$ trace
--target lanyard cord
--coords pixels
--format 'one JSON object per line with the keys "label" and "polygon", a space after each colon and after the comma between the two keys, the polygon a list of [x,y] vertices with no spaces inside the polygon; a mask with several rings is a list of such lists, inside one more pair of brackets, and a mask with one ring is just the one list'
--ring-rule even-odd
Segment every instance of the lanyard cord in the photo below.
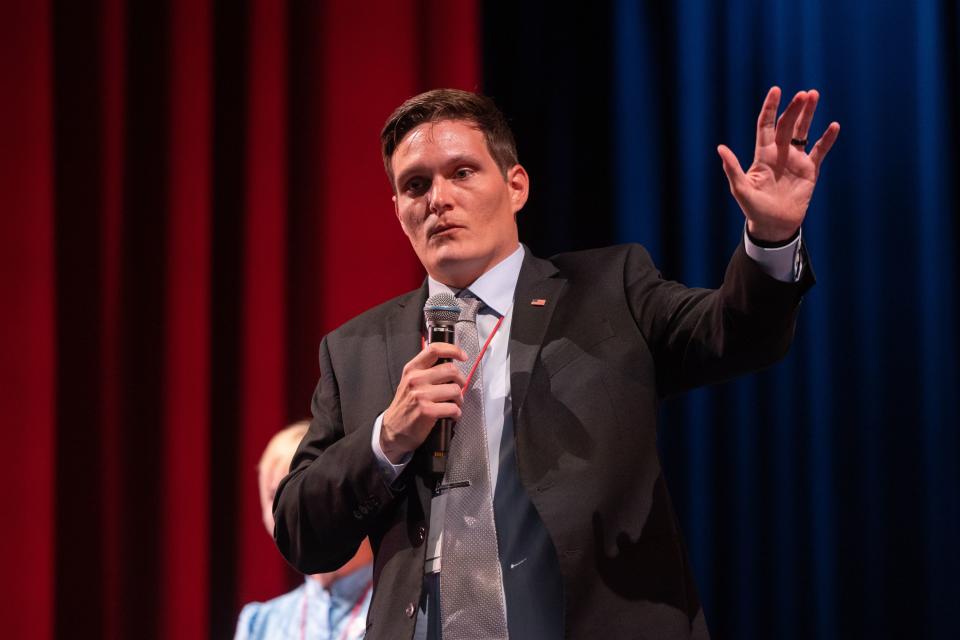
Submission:
{"label": "lanyard cord", "polygon": [[503,321],[504,316],[500,316],[494,328],[485,342],[467,376],[464,387],[461,390],[461,396],[469,387],[476,370],[480,364],[487,349],[500,327]]}
{"label": "lanyard cord", "polygon": [[[502,323],[505,316],[500,316],[496,324],[484,344],[470,370],[467,376],[464,387],[461,388],[461,396],[469,387],[475,372],[482,360],[484,355],[492,340],[498,331]],[[425,350],[426,346],[425,339],[421,336],[421,348]]]}
{"label": "lanyard cord", "polygon": [[[339,640],[345,640],[349,631],[356,619],[368,594],[372,587],[372,581],[366,587],[361,595],[355,603],[350,614],[350,617],[343,629],[341,634]],[[307,591],[305,589],[302,604],[300,634],[301,640],[306,640],[307,613],[308,605]]]}

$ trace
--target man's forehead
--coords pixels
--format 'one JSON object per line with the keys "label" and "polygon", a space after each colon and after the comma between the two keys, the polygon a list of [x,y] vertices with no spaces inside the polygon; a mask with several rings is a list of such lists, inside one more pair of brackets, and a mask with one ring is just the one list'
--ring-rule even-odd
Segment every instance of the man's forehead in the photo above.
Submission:
{"label": "man's forehead", "polygon": [[398,144],[395,152],[404,155],[418,151],[425,146],[438,143],[449,144],[467,141],[476,141],[485,142],[482,131],[474,121],[461,119],[442,119],[422,123],[408,132]]}

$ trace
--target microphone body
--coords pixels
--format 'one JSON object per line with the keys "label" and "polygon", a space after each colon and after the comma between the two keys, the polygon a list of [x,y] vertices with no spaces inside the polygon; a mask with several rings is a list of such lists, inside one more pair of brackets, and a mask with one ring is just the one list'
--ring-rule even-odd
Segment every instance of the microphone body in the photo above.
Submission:
{"label": "microphone body", "polygon": [[[429,297],[424,307],[424,313],[426,328],[426,342],[430,344],[437,342],[455,344],[455,326],[459,316],[460,310],[455,298],[451,294],[442,293]],[[445,473],[450,441],[453,435],[454,420],[450,418],[441,418],[437,422],[424,444],[429,456],[429,471],[439,483]],[[436,364],[449,363],[451,359],[441,357]]]}
{"label": "microphone body", "polygon": [[[430,472],[436,476],[441,477],[445,474],[447,456],[454,423],[453,418],[440,418],[434,427],[427,441],[430,453]],[[440,342],[455,344],[455,330],[454,326],[437,325],[427,329],[427,343]],[[440,358],[437,364],[447,363],[453,361],[448,358]]]}

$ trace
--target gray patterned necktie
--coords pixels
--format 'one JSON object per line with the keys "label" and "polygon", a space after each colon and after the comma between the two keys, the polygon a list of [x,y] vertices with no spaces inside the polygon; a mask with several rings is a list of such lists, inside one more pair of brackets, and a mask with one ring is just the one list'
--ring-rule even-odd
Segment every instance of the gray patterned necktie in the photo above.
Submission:
{"label": "gray patterned necktie", "polygon": [[[463,395],[462,416],[455,426],[444,483],[448,485],[443,530],[442,568],[440,572],[440,606],[442,617],[442,633],[444,640],[506,640],[508,636],[505,600],[495,525],[485,423],[483,413],[482,378],[479,364]],[[467,353],[467,362],[456,362],[466,377],[478,357],[479,347],[476,314],[483,303],[467,291],[457,301],[461,308],[460,318],[456,325],[457,344]]]}

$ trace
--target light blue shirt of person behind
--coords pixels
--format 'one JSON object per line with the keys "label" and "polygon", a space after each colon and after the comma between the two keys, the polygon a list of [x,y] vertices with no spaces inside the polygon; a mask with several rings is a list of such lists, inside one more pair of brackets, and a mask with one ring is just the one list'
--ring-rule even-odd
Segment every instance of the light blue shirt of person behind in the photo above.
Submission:
{"label": "light blue shirt of person behind", "polygon": [[358,640],[365,636],[366,620],[372,592],[372,567],[368,565],[338,579],[326,589],[316,580],[308,576],[300,587],[288,593],[263,603],[256,602],[247,604],[240,613],[234,640]]}
{"label": "light blue shirt of person behind", "polygon": [[[247,604],[241,611],[235,633],[235,640],[355,640],[365,637],[367,615],[372,595],[372,552],[368,541],[364,540],[354,557],[334,572],[305,577],[304,583],[293,591],[263,603],[257,602]],[[278,432],[269,441],[258,464],[258,487],[263,523],[267,532],[272,534],[274,527],[272,507],[277,487],[287,473],[295,452],[310,424],[302,420]]]}

